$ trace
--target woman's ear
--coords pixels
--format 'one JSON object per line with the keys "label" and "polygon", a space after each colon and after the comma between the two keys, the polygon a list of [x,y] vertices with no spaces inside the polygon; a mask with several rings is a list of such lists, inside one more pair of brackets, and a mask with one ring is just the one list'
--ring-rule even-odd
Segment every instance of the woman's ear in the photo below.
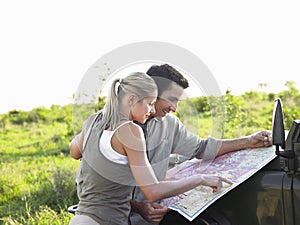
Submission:
{"label": "woman's ear", "polygon": [[136,102],[136,95],[135,94],[131,94],[130,96],[129,94],[128,100],[128,104],[130,107],[134,105]]}

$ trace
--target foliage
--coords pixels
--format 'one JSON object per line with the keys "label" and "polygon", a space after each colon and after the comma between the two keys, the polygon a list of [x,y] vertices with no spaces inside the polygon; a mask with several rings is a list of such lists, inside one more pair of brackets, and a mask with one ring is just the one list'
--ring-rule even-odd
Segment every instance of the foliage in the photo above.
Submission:
{"label": "foliage", "polygon": [[284,121],[286,129],[288,130],[294,120],[300,118],[300,95],[299,91],[295,86],[295,82],[286,82],[287,90],[277,93],[268,93],[257,91],[251,91],[239,96],[232,95],[230,91],[228,90],[225,95],[220,98],[208,97],[204,96],[188,99],[180,103],[178,111],[176,114],[192,132],[197,131],[197,134],[202,137],[206,137],[209,135],[224,138],[235,138],[248,135],[260,130],[272,130],[272,121],[274,102],[275,98],[281,98],[283,105]]}

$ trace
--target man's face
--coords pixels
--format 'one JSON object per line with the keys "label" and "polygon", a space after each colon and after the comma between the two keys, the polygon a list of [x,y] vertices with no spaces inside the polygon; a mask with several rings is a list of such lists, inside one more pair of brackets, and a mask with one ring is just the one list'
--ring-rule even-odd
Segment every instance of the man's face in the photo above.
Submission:
{"label": "man's face", "polygon": [[153,116],[157,118],[158,120],[162,120],[162,118],[166,116],[170,111],[175,112],[177,108],[179,100],[183,93],[184,89],[174,82],[172,85],[171,89],[169,89],[163,92],[159,98],[157,100],[155,104],[155,108],[156,112]]}

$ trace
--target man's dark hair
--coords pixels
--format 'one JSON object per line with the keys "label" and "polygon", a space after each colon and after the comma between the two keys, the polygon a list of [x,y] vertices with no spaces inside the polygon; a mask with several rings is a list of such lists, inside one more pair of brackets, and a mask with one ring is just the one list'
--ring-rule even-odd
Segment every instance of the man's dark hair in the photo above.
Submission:
{"label": "man's dark hair", "polygon": [[174,82],[184,89],[185,89],[190,86],[189,85],[188,81],[181,73],[171,66],[167,64],[164,64],[160,65],[152,65],[148,70],[146,73],[154,79],[158,87],[158,96],[162,96],[160,95],[166,90],[170,89],[172,84],[172,80]]}

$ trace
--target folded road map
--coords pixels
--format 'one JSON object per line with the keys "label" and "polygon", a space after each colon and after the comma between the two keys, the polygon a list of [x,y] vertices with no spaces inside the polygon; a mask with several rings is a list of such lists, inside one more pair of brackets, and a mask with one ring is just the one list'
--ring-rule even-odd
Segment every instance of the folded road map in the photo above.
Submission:
{"label": "folded road map", "polygon": [[218,199],[237,186],[246,180],[258,171],[276,157],[274,145],[273,147],[263,148],[249,149],[233,152],[220,156],[215,159],[210,161],[199,159],[194,159],[186,161],[169,170],[167,175],[168,179],[178,179],[190,176],[196,174],[208,174],[221,176],[230,180],[234,183],[230,185],[224,182],[223,187],[219,192],[215,193],[212,192],[212,188],[205,186],[200,186],[196,188],[178,196],[165,199],[162,202],[163,205],[169,207],[169,208],[178,212],[190,221],[194,219],[207,208]]}

